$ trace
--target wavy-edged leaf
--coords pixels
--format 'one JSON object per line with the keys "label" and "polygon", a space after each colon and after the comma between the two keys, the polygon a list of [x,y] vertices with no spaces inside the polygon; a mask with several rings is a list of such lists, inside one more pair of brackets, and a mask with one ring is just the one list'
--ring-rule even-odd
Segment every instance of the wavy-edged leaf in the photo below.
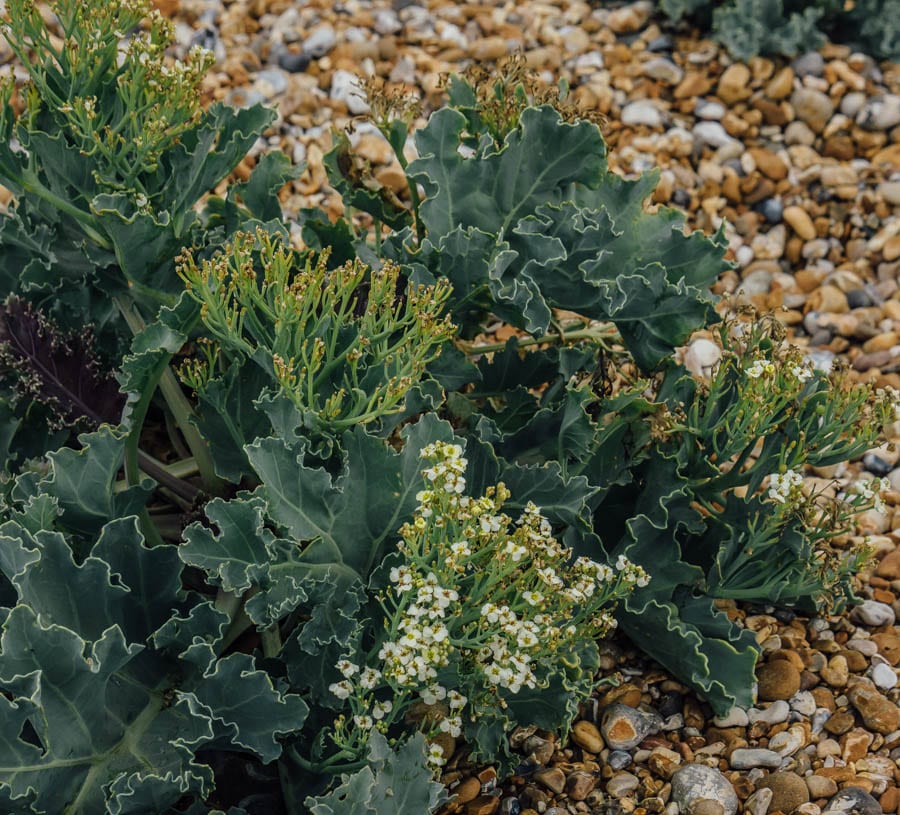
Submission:
{"label": "wavy-edged leaf", "polygon": [[396,749],[392,749],[383,735],[373,730],[369,740],[368,766],[351,775],[342,775],[341,784],[328,795],[316,798],[307,798],[305,804],[313,815],[426,815],[435,811],[448,798],[444,786],[434,781],[432,772],[427,766],[425,756],[425,740],[421,734],[417,734]]}
{"label": "wavy-edged leaf", "polygon": [[309,468],[303,464],[303,450],[289,445],[277,438],[260,439],[246,448],[249,459],[262,484],[254,494],[266,501],[269,515],[298,541],[312,541],[303,552],[308,563],[327,564],[350,570],[364,580],[384,557],[389,539],[412,514],[415,504],[415,495],[421,488],[419,451],[427,444],[438,440],[453,441],[453,431],[449,424],[430,414],[403,429],[404,445],[402,452],[396,453],[383,441],[356,427],[342,439],[345,458],[341,472],[334,478],[323,468]]}

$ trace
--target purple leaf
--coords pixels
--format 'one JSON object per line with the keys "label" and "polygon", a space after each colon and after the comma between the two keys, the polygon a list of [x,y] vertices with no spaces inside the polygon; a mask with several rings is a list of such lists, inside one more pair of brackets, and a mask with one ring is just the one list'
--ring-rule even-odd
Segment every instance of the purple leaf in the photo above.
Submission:
{"label": "purple leaf", "polygon": [[14,383],[20,397],[48,405],[60,428],[86,424],[95,427],[104,422],[116,424],[120,421],[125,399],[111,371],[104,369],[94,350],[94,337],[89,326],[79,334],[66,334],[29,303],[15,296],[10,296],[0,308],[0,375]]}

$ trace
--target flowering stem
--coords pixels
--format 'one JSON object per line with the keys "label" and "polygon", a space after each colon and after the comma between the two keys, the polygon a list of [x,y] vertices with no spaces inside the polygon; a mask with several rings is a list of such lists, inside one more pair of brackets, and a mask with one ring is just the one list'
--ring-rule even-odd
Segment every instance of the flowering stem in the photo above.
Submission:
{"label": "flowering stem", "polygon": [[[605,348],[609,348],[606,340],[613,339],[618,336],[615,328],[607,324],[600,324],[588,328],[550,333],[537,337],[528,337],[518,340],[518,347],[522,348],[534,345],[574,342],[582,340],[593,340]],[[505,350],[507,346],[507,342],[476,345],[468,341],[457,340],[456,345],[468,356],[480,355]],[[585,325],[579,322],[575,325]]]}

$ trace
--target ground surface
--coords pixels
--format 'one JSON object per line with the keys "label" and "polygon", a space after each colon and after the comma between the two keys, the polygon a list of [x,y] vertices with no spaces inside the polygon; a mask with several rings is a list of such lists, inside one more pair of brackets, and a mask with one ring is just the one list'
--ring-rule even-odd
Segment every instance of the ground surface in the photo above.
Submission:
{"label": "ground surface", "polygon": [[[833,45],[791,61],[762,59],[735,65],[718,46],[684,31],[662,29],[648,17],[649,4],[639,3],[613,10],[568,0],[521,3],[398,2],[253,0],[159,0],[160,7],[176,21],[180,47],[201,41],[221,58],[207,81],[207,95],[239,105],[265,101],[277,107],[280,116],[264,148],[279,148],[308,168],[282,199],[288,214],[313,205],[340,212],[340,200],[328,185],[321,162],[334,128],[343,129],[365,106],[348,85],[357,72],[419,90],[427,112],[440,104],[439,76],[478,60],[486,65],[518,48],[548,81],[566,77],[579,101],[606,114],[611,167],[626,173],[662,168],[656,201],[684,208],[691,226],[711,231],[724,219],[738,271],[725,275],[716,288],[776,312],[818,365],[826,369],[837,354],[848,361],[858,377],[900,388],[900,68]],[[768,609],[735,608],[730,612],[755,631],[763,649],[757,707],[719,720],[683,686],[623,644],[612,644],[604,656],[604,672],[624,681],[617,689],[600,688],[566,744],[540,731],[516,733],[514,743],[524,759],[518,777],[499,780],[491,768],[469,766],[462,744],[443,777],[458,797],[448,810],[470,815],[599,812],[690,812],[699,815],[745,812],[900,812],[900,709],[898,703],[900,540],[900,451],[883,448],[850,467],[889,477],[899,494],[889,496],[886,512],[866,515],[860,534],[870,534],[878,559],[859,585],[868,602],[849,615],[806,619]],[[386,143],[364,125],[351,137],[383,183],[402,193],[405,183]],[[634,747],[614,749],[631,728],[648,734]],[[848,475],[833,468],[810,478]],[[638,705],[648,706],[657,716],[638,716]],[[671,776],[689,762],[700,768]]]}

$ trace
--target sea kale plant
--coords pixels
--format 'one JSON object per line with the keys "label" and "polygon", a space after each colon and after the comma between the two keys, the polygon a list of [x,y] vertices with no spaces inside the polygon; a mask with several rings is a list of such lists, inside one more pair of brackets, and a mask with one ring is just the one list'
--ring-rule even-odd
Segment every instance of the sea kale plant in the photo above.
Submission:
{"label": "sea kale plant", "polygon": [[[259,107],[240,111],[199,102],[209,55],[197,50],[174,62],[168,24],[140,1],[56,0],[47,19],[31,1],[9,0],[4,32],[32,81],[4,84],[0,178],[15,200],[0,216],[0,441],[5,459],[0,508],[0,810],[25,815],[268,813],[423,815],[448,800],[440,769],[461,749],[504,769],[515,767],[508,736],[518,724],[564,733],[598,681],[599,641],[618,626],[719,711],[751,702],[756,640],[721,608],[742,600],[811,609],[853,601],[851,577],[863,553],[844,548],[853,513],[878,503],[881,482],[838,483],[816,494],[804,491],[803,468],[850,460],[875,444],[882,424],[895,418],[897,396],[851,384],[843,371],[817,371],[787,342],[774,319],[720,318],[709,287],[728,265],[722,236],[686,232],[679,212],[646,207],[657,176],[627,179],[608,171],[599,122],[581,116],[561,89],[541,89],[515,61],[496,77],[477,72],[448,81],[448,103],[416,131],[413,100],[370,86],[373,116],[408,177],[406,195],[382,188],[342,134],[325,161],[348,214],[333,224],[320,210],[302,213],[303,246],[291,245],[276,193],[296,172],[279,153],[259,156],[249,180],[220,187],[274,117]],[[682,365],[680,349],[700,329],[719,346],[722,360],[700,376]],[[511,338],[495,342],[499,319]]]}
{"label": "sea kale plant", "polygon": [[897,21],[900,8],[899,0],[857,0],[848,4],[842,0],[729,0],[726,4],[704,0],[660,0],[659,5],[671,20],[686,19],[706,29],[712,28],[714,37],[725,46],[735,59],[746,60],[758,55],[782,55],[792,57],[806,51],[818,49],[829,39],[850,44],[879,59],[896,60],[900,57],[900,25]]}

